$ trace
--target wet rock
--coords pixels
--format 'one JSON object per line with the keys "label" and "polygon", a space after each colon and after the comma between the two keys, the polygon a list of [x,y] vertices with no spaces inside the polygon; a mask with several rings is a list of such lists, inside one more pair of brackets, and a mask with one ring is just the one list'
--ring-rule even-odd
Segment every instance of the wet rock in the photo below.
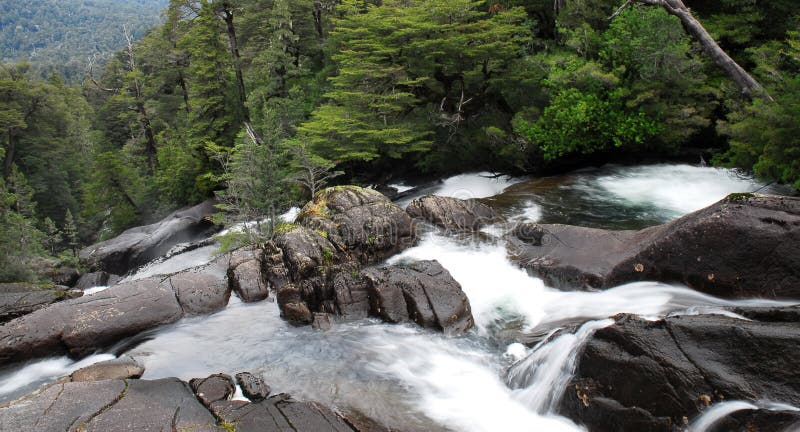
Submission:
{"label": "wet rock", "polygon": [[140,378],[143,374],[145,370],[143,366],[133,358],[126,355],[124,355],[118,358],[97,363],[80,369],[72,373],[70,377],[73,382],[80,382],[110,380],[116,380],[134,378]]}
{"label": "wet rock", "polygon": [[4,430],[27,431],[70,431],[103,432],[107,431],[124,432],[158,431],[167,430],[207,432],[217,431],[216,419],[196,399],[186,383],[174,378],[153,381],[131,380],[110,380],[90,382],[68,382],[54,384],[39,393],[35,393],[0,408],[0,423]]}
{"label": "wet rock", "polygon": [[236,292],[240,299],[245,302],[255,302],[265,300],[269,295],[269,289],[267,281],[262,272],[262,267],[260,255],[260,251],[254,248],[242,248],[231,253],[230,259],[227,271],[227,275],[229,283],[231,289]]}
{"label": "wet rock", "polygon": [[121,284],[96,294],[58,303],[11,321],[0,327],[0,363],[22,360],[43,355],[54,355],[66,352],[77,357],[83,356],[109,345],[121,339],[162,324],[174,322],[181,318],[183,312],[172,289],[162,284],[160,280],[152,278]]}
{"label": "wet rock", "polygon": [[205,269],[201,268],[181,272],[168,278],[163,282],[170,285],[183,311],[186,316],[209,314],[224,309],[228,303],[231,293],[226,279],[223,275],[205,271]]}
{"label": "wet rock", "polygon": [[253,403],[238,401],[228,401],[215,404],[214,414],[224,422],[234,426],[237,432],[291,431],[304,432],[310,431],[321,432],[350,432],[355,431],[342,418],[331,410],[315,403],[299,402],[292,399],[286,395],[278,395]]}
{"label": "wet rock", "polygon": [[55,303],[70,299],[76,298],[82,296],[81,292],[64,289],[52,288],[45,288],[29,284],[0,284],[0,324],[22,316],[26,315]]}
{"label": "wet rock", "polygon": [[179,243],[192,241],[205,238],[221,229],[211,221],[211,216],[215,211],[215,201],[210,200],[193,207],[175,212],[159,222],[150,225],[132,228],[114,238],[88,247],[80,251],[79,257],[86,266],[93,270],[101,270],[117,274],[126,274],[131,270],[167,253],[171,248]]}
{"label": "wet rock", "polygon": [[65,267],[55,268],[51,273],[50,277],[53,283],[56,285],[72,287],[76,284],[81,275],[81,274],[77,269],[73,268]]}
{"label": "wet rock", "polygon": [[229,375],[223,374],[215,374],[205,378],[197,378],[190,380],[189,385],[202,403],[207,407],[211,407],[214,403],[222,401],[230,400],[235,392],[235,385],[233,380]]}
{"label": "wet rock", "polygon": [[[620,315],[612,326],[597,331],[586,344],[580,356],[576,372],[561,402],[561,413],[587,426],[593,431],[667,431],[683,422],[683,418],[694,419],[710,404],[726,400],[771,400],[796,405],[800,404],[800,370],[793,366],[796,362],[796,353],[800,351],[800,321],[747,321],[720,315],[681,316],[653,322],[628,315]],[[785,317],[796,313],[796,307],[787,311]]]}
{"label": "wet rock", "polygon": [[110,274],[104,271],[83,274],[75,285],[75,289],[84,290],[94,287],[103,286],[111,286],[119,282],[120,277],[116,275]]}
{"label": "wet rock", "polygon": [[339,315],[347,319],[361,319],[365,318],[369,315],[370,305],[369,295],[370,295],[369,281],[361,276],[361,269],[354,268],[349,271],[341,271],[334,276],[332,283],[336,307]]}
{"label": "wet rock", "polygon": [[313,315],[312,328],[316,330],[325,331],[332,329],[332,319],[330,314],[324,313],[314,313]]}
{"label": "wet rock", "polygon": [[[551,285],[559,287],[606,288],[633,281],[652,280],[683,283],[697,290],[721,297],[753,296],[777,298],[800,298],[800,214],[800,198],[749,194],[735,194],[709,207],[669,223],[639,231],[612,231],[562,225],[537,225],[543,234],[538,242],[535,235],[528,236],[512,235],[507,243],[513,259]],[[537,226],[526,228],[533,234]]]}
{"label": "wet rock", "polygon": [[235,378],[241,389],[244,396],[254,402],[266,399],[271,394],[271,388],[265,383],[261,377],[248,372],[242,372],[236,374]]}
{"label": "wet rock", "polygon": [[451,335],[464,333],[474,325],[469,301],[456,280],[436,261],[419,261],[406,265],[400,265],[366,270],[362,273],[369,283],[371,309],[373,313],[389,322],[412,321],[423,327],[439,329]]}
{"label": "wet rock", "polygon": [[0,327],[0,364],[28,359],[40,356],[66,353],[74,357],[84,356],[148,329],[174,322],[185,316],[214,312],[226,306],[230,293],[224,278],[224,266],[215,262],[200,268],[187,270],[164,279],[158,278],[149,278],[122,283],[96,294],[60,302],[13,320]]}
{"label": "wet rock", "polygon": [[475,199],[462,200],[457,198],[429,195],[412,201],[406,210],[411,217],[423,219],[433,224],[449,230],[474,230],[486,225],[500,221],[502,217],[489,206]]}
{"label": "wet rock", "polygon": [[297,223],[309,228],[323,232],[329,241],[341,251],[346,251],[354,258],[364,264],[378,261],[386,258],[409,246],[412,242],[411,218],[399,207],[391,202],[386,196],[374,190],[351,186],[341,186],[321,190],[303,209],[297,219]]}

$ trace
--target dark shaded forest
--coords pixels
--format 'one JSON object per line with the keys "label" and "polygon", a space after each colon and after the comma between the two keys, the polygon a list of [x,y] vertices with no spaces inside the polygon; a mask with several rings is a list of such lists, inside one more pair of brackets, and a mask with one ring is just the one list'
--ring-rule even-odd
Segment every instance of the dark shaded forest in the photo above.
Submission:
{"label": "dark shaded forest", "polygon": [[[217,196],[225,219],[241,220],[274,213],[304,198],[329,179],[360,183],[381,183],[412,172],[433,175],[476,169],[513,174],[548,173],[608,162],[687,158],[745,169],[766,180],[800,186],[800,25],[794,0],[759,2],[751,0],[685,1],[691,12],[719,45],[764,88],[751,93],[721,68],[682,19],[664,7],[614,0],[541,0],[497,2],[462,0],[383,1],[287,0],[191,1],[171,0],[159,24],[135,43],[137,24],[117,33],[126,47],[110,56],[103,69],[95,68],[80,85],[72,85],[56,72],[41,80],[38,68],[25,63],[4,63],[0,69],[0,128],[3,134],[3,178],[0,193],[0,280],[35,280],[30,263],[38,259],[73,261],[78,247],[164,215],[175,208]],[[3,43],[21,45],[4,33],[12,28],[3,24]]]}

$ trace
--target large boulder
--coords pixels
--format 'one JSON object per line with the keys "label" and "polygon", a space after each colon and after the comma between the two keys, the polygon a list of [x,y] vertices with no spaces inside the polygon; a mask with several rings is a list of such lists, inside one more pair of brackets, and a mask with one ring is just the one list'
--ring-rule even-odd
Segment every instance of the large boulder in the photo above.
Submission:
{"label": "large boulder", "polygon": [[512,259],[553,286],[571,288],[607,288],[634,281],[651,280],[683,283],[697,290],[721,297],[755,296],[777,298],[800,298],[800,227],[800,198],[750,194],[734,194],[709,207],[666,224],[638,231],[611,231],[563,225],[524,224],[517,227],[507,242]]}
{"label": "large boulder", "polygon": [[73,372],[70,376],[71,381],[76,382],[98,381],[118,379],[140,378],[146,370],[140,363],[130,356],[124,355],[122,357],[96,363],[85,367]]}
{"label": "large boulder", "polygon": [[64,300],[76,298],[81,296],[83,292],[58,288],[41,287],[29,284],[0,284],[0,324],[30,313],[50,305]]}
{"label": "large boulder", "polygon": [[474,230],[486,225],[498,222],[502,219],[498,213],[486,204],[474,199],[463,200],[455,198],[431,195],[427,195],[411,202],[406,210],[409,215],[415,218],[423,219],[433,224],[449,230],[463,231]]}
{"label": "large boulder", "polygon": [[210,200],[193,207],[175,212],[159,222],[150,225],[132,228],[116,237],[88,247],[80,251],[79,257],[86,266],[93,270],[102,270],[111,273],[123,275],[136,268],[154,259],[164,255],[174,246],[180,243],[193,241],[204,238],[218,231],[221,227],[213,223],[211,217],[215,211],[215,201]]}
{"label": "large boulder", "polygon": [[395,254],[410,245],[413,241],[411,219],[408,214],[382,194],[374,190],[351,186],[340,186],[325,189],[317,193],[313,198],[302,210],[297,219],[297,223],[312,229],[325,233],[325,237],[340,251],[345,251],[355,259],[364,264],[381,260]]}
{"label": "large boulder", "polygon": [[363,277],[367,282],[368,295],[372,313],[388,322],[396,322],[412,321],[423,327],[440,330],[449,335],[462,334],[474,326],[469,300],[462,290],[460,284],[436,261],[418,261],[410,264],[368,269],[363,272]]}
{"label": "large boulder", "polygon": [[259,251],[253,248],[245,248],[235,251],[231,254],[227,271],[228,282],[231,290],[237,293],[240,299],[245,302],[256,302],[266,299],[269,295],[269,288],[268,283],[262,271],[262,265]]}
{"label": "large boulder", "polygon": [[174,322],[185,316],[210,313],[226,307],[230,292],[224,279],[224,271],[220,265],[213,263],[198,269],[191,269],[166,278],[148,278],[119,284],[99,293],[57,303],[11,321],[0,327],[0,364],[41,356],[66,353],[74,357],[84,356],[148,329]]}
{"label": "large boulder", "polygon": [[[800,406],[800,369],[796,368],[797,354],[800,350],[800,322],[797,318],[800,307],[794,307],[777,314],[774,310],[749,309],[746,313],[766,321],[746,320],[719,315],[679,316],[657,321],[651,321],[628,315],[619,315],[613,325],[599,330],[589,339],[579,357],[576,373],[568,385],[560,406],[561,413],[587,426],[593,431],[671,431],[701,414],[710,404],[732,400],[769,400]],[[731,424],[726,430],[750,430],[743,424]],[[741,421],[755,421],[752,416],[744,416]]]}

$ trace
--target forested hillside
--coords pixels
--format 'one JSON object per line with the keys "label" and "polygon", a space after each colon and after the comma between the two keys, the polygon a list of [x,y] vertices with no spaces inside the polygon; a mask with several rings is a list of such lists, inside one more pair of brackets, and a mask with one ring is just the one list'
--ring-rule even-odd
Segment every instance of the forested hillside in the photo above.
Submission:
{"label": "forested hillside", "polygon": [[[800,186],[800,18],[794,0],[755,2],[748,0],[686,1],[692,12],[632,2],[622,10],[620,0],[557,0],[541,0],[490,2],[475,0],[366,1],[360,0],[171,0],[163,22],[135,44],[121,50],[78,88],[55,76],[40,81],[27,65],[6,63],[0,70],[0,128],[3,132],[4,181],[0,184],[0,247],[5,258],[0,279],[26,278],[22,263],[34,256],[63,254],[67,259],[78,244],[93,241],[211,196],[219,196],[230,218],[247,218],[281,209],[305,196],[328,177],[354,182],[382,182],[407,171],[435,174],[479,168],[508,173],[551,172],[604,162],[684,156],[747,169],[766,179]],[[762,85],[764,92],[744,88],[703,49],[682,18],[698,19],[724,50]],[[24,44],[4,35],[2,41],[21,50]]]}
{"label": "forested hillside", "polygon": [[136,40],[158,22],[162,9],[168,4],[168,0],[37,0],[20,1],[0,0],[0,61],[7,62],[26,60],[32,63],[37,74],[46,77],[52,69],[70,82],[79,80],[85,74],[89,61],[102,65],[111,54],[124,46],[125,40],[123,26],[127,27]]}

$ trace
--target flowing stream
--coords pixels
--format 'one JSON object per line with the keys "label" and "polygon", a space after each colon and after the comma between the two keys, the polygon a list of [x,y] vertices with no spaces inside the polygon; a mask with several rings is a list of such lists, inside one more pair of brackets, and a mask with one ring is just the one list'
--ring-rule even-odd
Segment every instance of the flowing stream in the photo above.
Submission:
{"label": "flowing stream", "polygon": [[[391,325],[372,320],[336,324],[326,333],[284,323],[273,300],[246,305],[233,296],[227,309],[211,316],[190,318],[148,333],[144,342],[127,352],[144,363],[146,379],[174,376],[186,379],[222,372],[250,371],[262,374],[275,392],[287,392],[300,399],[313,400],[347,411],[356,411],[399,430],[514,431],[518,430],[579,431],[584,429],[553,412],[572,373],[581,346],[594,331],[612,323],[609,317],[625,311],[653,320],[672,314],[722,313],[735,316],[722,308],[735,305],[779,305],[784,303],[761,300],[720,300],[680,286],[651,282],[632,283],[601,292],[562,291],[549,288],[508,260],[504,243],[491,228],[486,235],[469,238],[448,237],[434,229],[425,234],[418,245],[390,259],[389,263],[436,258],[460,282],[470,302],[477,327],[464,337],[451,338],[410,325]],[[675,165],[611,167],[546,179],[493,178],[483,174],[466,174],[449,179],[424,193],[487,199],[512,218],[620,228],[637,228],[667,221],[708,205],[733,192],[751,192],[764,186],[728,170]],[[76,363],[66,357],[40,360],[0,372],[0,401],[13,399],[79,367],[110,358],[112,354],[100,353]],[[208,262],[214,255],[214,246],[205,246],[146,266],[128,279],[173,272]],[[753,408],[741,404],[710,409],[706,419],[698,419],[695,430],[702,431],[730,411]],[[548,335],[531,348],[518,342],[524,335]]]}

